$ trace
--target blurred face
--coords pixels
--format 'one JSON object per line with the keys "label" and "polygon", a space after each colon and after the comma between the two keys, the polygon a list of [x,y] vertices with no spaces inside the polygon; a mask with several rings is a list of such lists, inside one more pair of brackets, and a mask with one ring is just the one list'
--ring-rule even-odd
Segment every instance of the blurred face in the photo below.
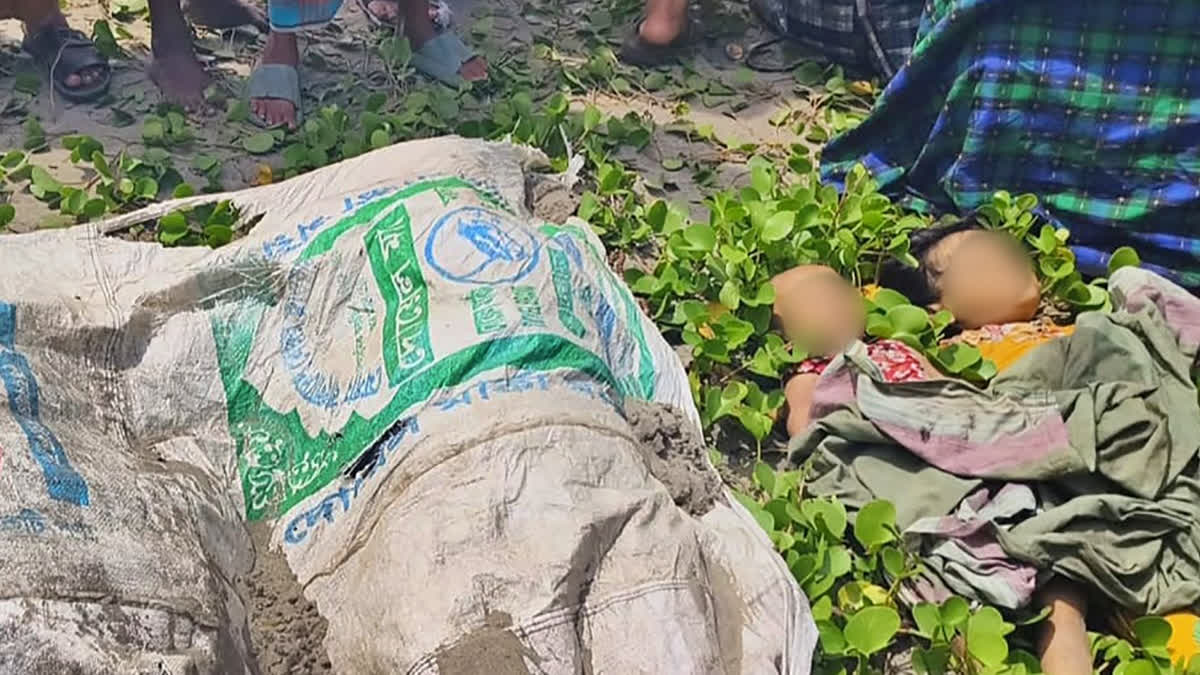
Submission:
{"label": "blurred face", "polygon": [[787,338],[815,355],[831,355],[861,337],[865,329],[865,314],[861,294],[834,271],[825,266],[811,265],[794,268],[771,280],[777,293],[774,308],[775,317]]}
{"label": "blurred face", "polygon": [[1040,304],[1040,286],[1028,256],[1010,235],[987,231],[968,231],[950,235],[937,244],[928,254],[926,262],[938,275],[939,307],[949,310],[962,328],[971,329],[989,325],[1028,321],[1034,317]]}

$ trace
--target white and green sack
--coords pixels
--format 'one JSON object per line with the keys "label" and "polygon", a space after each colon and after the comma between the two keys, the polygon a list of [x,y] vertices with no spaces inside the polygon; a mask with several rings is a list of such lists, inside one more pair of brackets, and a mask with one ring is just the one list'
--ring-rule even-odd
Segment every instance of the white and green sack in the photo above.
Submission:
{"label": "white and green sack", "polygon": [[[401,144],[276,185],[165,204],[98,225],[0,239],[0,673],[256,673],[245,604],[234,584],[254,563],[247,521],[265,521],[302,587],[329,625],[324,645],[335,672],[462,675],[445,655],[486,633],[527,673],[574,674],[807,673],[816,635],[806,602],[757,524],[727,496],[699,519],[679,509],[639,455],[621,406],[626,396],[671,404],[697,417],[679,361],[607,265],[601,243],[581,224],[555,225],[533,219],[525,203],[529,169],[541,159],[523,148],[449,138]],[[244,218],[263,217],[248,236],[222,249],[170,249],[109,238],[103,233],[216,198],[232,200]]]}

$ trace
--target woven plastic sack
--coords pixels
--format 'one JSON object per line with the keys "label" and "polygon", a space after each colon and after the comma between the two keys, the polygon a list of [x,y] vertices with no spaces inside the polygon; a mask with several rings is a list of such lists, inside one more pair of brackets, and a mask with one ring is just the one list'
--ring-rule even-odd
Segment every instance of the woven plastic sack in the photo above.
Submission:
{"label": "woven plastic sack", "polygon": [[[335,671],[346,673],[807,673],[816,635],[806,602],[762,531],[727,494],[701,515],[681,511],[638,453],[622,406],[630,398],[670,403],[697,419],[679,361],[607,264],[603,246],[582,223],[558,225],[533,219],[525,200],[540,155],[512,146],[448,138],[401,144],[276,185],[164,204],[99,225],[3,238],[0,247],[0,446],[0,672],[257,673],[246,627],[246,602],[234,584],[255,562],[246,523],[261,520],[328,626],[323,646]],[[262,217],[247,237],[221,249],[170,249],[105,237],[108,232],[204,202],[229,199],[244,219]]]}

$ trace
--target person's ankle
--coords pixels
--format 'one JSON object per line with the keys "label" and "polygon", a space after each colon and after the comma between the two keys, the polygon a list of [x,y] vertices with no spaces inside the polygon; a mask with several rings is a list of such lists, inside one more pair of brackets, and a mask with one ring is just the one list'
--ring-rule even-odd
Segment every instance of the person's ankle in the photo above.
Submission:
{"label": "person's ankle", "polygon": [[269,63],[283,63],[295,65],[299,59],[299,52],[295,35],[290,33],[280,33],[272,32],[268,37],[262,52],[262,61]]}
{"label": "person's ankle", "polygon": [[60,10],[55,9],[40,19],[35,21],[26,21],[25,26],[26,34],[32,35],[48,27],[53,27],[68,28],[69,26],[65,16]]}

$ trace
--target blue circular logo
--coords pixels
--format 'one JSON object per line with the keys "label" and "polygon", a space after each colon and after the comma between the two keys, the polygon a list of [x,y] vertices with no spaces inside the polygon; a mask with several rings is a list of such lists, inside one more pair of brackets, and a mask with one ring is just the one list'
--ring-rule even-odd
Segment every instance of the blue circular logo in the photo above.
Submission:
{"label": "blue circular logo", "polygon": [[425,246],[425,257],[428,264],[445,278],[455,282],[479,285],[493,285],[514,283],[525,277],[537,266],[540,255],[540,243],[531,232],[509,215],[474,206],[457,208],[444,215],[435,222]]}

